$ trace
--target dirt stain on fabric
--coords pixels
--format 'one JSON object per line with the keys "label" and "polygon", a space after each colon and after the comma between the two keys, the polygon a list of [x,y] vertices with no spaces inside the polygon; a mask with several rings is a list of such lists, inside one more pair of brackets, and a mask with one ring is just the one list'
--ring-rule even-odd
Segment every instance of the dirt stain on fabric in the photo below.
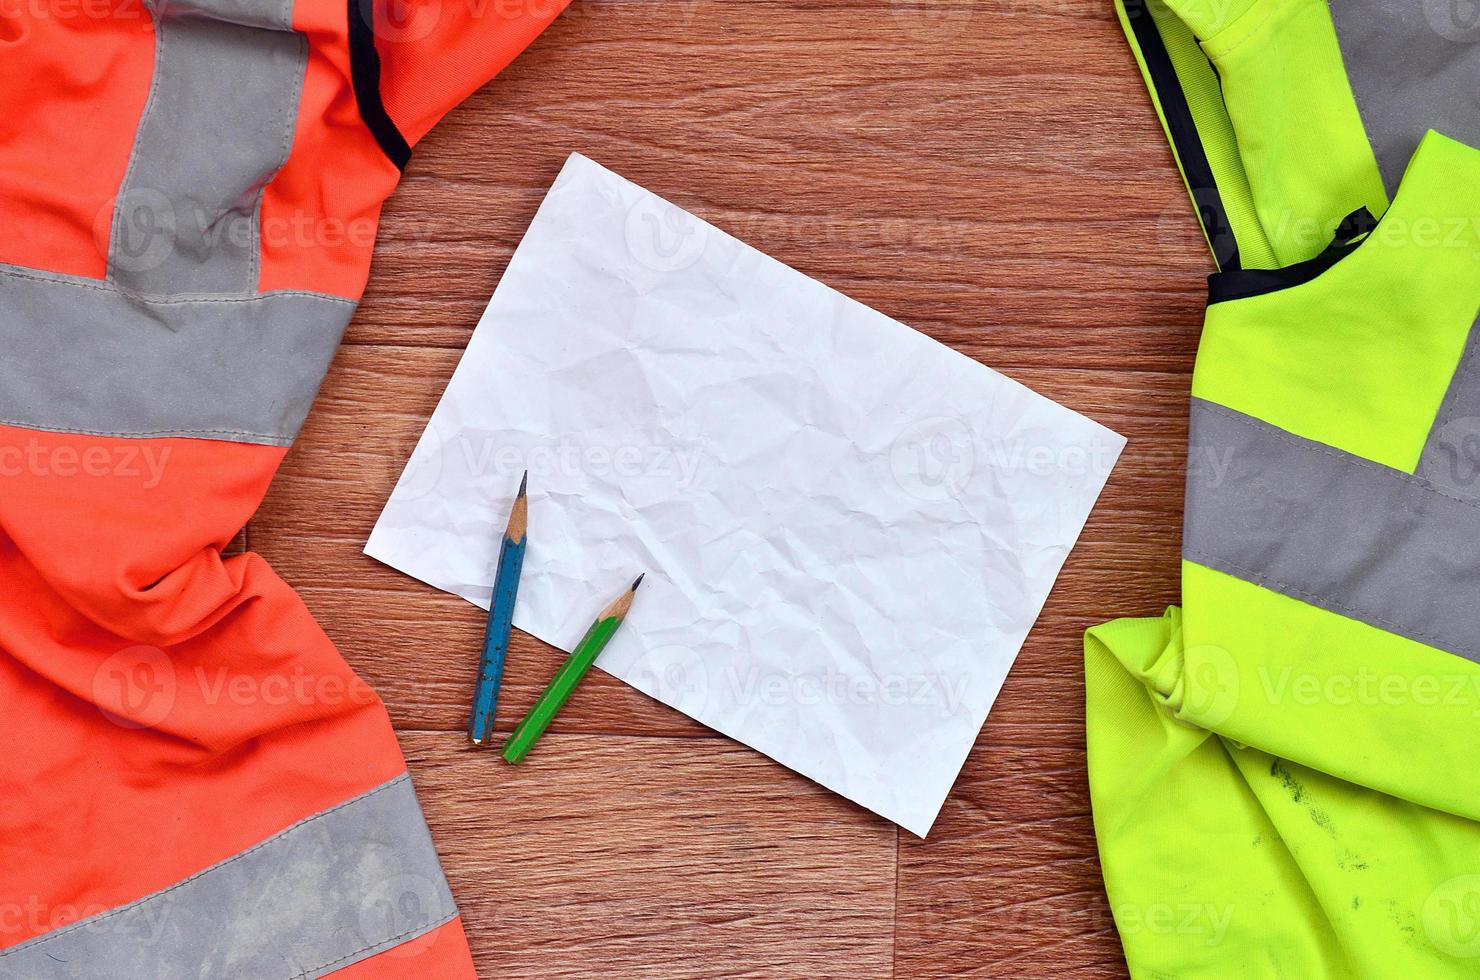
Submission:
{"label": "dirt stain on fabric", "polygon": [[1271,764],[1270,775],[1280,781],[1282,787],[1287,793],[1293,803],[1305,810],[1311,821],[1334,838],[1336,835],[1334,827],[1328,814],[1312,802],[1306,789],[1282,763],[1276,759]]}
{"label": "dirt stain on fabric", "polygon": [[1388,916],[1400,932],[1410,939],[1417,937],[1416,917],[1412,911],[1399,904],[1397,901],[1389,899],[1385,903]]}

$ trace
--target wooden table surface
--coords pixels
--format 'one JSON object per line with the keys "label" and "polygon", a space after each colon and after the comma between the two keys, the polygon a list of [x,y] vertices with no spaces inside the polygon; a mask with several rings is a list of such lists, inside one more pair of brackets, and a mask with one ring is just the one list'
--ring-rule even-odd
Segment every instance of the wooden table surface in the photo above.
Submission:
{"label": "wooden table surface", "polygon": [[[1082,630],[1110,616],[1155,614],[1175,599],[1186,397],[1209,260],[1109,0],[580,0],[510,69],[453,114],[421,146],[385,216],[371,286],[311,419],[246,540],[298,588],[349,661],[388,702],[485,977],[934,977],[1123,977],[1125,968],[1100,879],[1088,799],[1083,729]],[[580,691],[531,762],[516,771],[467,748],[463,734],[483,614],[364,558],[361,546],[541,197],[571,151],[581,152],[791,265],[1126,434],[1130,445],[1029,640],[929,840],[922,841],[599,673]],[[507,732],[560,659],[550,647],[516,637],[498,724]]]}

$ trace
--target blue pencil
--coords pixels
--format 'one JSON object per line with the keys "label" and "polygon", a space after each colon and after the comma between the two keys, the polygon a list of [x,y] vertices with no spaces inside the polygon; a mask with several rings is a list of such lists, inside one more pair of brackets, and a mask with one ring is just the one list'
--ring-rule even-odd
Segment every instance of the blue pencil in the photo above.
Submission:
{"label": "blue pencil", "polygon": [[521,483],[501,545],[488,621],[469,727],[469,737],[474,745],[486,745],[493,728],[500,685],[503,672],[527,541],[527,472]]}

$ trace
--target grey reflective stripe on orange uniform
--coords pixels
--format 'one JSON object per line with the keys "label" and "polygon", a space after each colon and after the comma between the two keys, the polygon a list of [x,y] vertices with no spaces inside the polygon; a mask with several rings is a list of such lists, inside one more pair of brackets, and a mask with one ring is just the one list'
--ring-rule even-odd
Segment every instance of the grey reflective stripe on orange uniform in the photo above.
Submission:
{"label": "grey reflective stripe on orange uniform", "polygon": [[1198,398],[1192,404],[1183,558],[1359,621],[1480,662],[1480,503],[1462,498],[1423,479],[1291,433],[1263,421]]}
{"label": "grey reflective stripe on orange uniform", "polygon": [[259,219],[262,192],[286,161],[291,149],[307,58],[307,39],[292,31],[292,1],[162,0],[150,8],[155,20],[155,71],[115,211],[110,242],[109,279],[129,290],[148,295],[198,294],[251,295],[258,287]]}
{"label": "grey reflective stripe on orange uniform", "polygon": [[1394,196],[1414,149],[1430,128],[1470,145],[1480,145],[1480,0],[1328,0],[1352,91],[1390,198]]}
{"label": "grey reflective stripe on orange uniform", "polygon": [[282,446],[289,445],[303,422],[355,307],[352,301],[309,293],[283,292],[250,297],[170,297],[143,299],[104,282],[0,265],[0,411],[0,424],[43,430],[126,437],[194,437]]}
{"label": "grey reflective stripe on orange uniform", "polygon": [[161,0],[151,6],[156,35],[155,73],[113,216],[106,282],[1,265],[0,269],[0,423],[41,430],[127,437],[188,437],[287,446],[300,428],[356,305],[352,300],[308,292],[258,293],[261,193],[290,155],[306,63],[307,39],[292,30],[292,0]]}
{"label": "grey reflective stripe on orange uniform", "polygon": [[[156,894],[0,952],[0,978],[7,980],[197,980],[202,977],[230,977],[234,980],[304,980],[321,977],[420,936],[452,920],[458,914],[408,776],[403,775],[381,787],[294,825],[259,845]],[[147,846],[149,827],[129,828],[137,846]]]}

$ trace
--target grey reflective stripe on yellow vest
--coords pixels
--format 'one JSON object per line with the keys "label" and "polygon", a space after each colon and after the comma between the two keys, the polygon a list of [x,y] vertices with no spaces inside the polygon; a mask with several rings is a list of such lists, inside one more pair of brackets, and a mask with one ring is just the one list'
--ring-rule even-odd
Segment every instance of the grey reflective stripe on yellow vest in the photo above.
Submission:
{"label": "grey reflective stripe on yellow vest", "polygon": [[306,64],[307,40],[292,29],[292,0],[161,0],[151,6],[157,39],[154,75],[110,228],[107,282],[0,266],[0,348],[25,355],[0,358],[0,423],[42,430],[140,437],[182,436],[283,446],[293,442],[356,306],[351,300],[308,292],[258,292],[262,192],[290,154]]}
{"label": "grey reflective stripe on yellow vest", "polygon": [[1417,476],[1463,499],[1480,502],[1480,319],[1471,330],[1460,362],[1426,443],[1416,470]]}
{"label": "grey reflective stripe on yellow vest", "polygon": [[1455,595],[1480,596],[1480,506],[1420,478],[1285,431],[1263,421],[1203,400],[1193,399],[1183,552],[1188,560],[1325,609],[1480,662],[1480,602],[1454,601]]}
{"label": "grey reflective stripe on yellow vest", "polygon": [[[1187,561],[1394,635],[1480,663],[1480,326],[1480,152],[1431,133],[1409,165],[1405,185],[1384,217],[1360,242],[1336,244],[1316,260],[1275,273],[1246,270],[1216,275],[1193,386],[1183,549]],[[1195,630],[1208,612],[1191,596],[1186,611]]]}
{"label": "grey reflective stripe on yellow vest", "polygon": [[[453,920],[457,913],[409,778],[404,775],[349,802],[295,824],[267,841],[154,895],[0,952],[0,978],[7,980],[194,980],[201,977],[230,977],[234,980],[308,980],[326,975],[391,948]],[[142,838],[149,828],[133,828]]]}
{"label": "grey reflective stripe on yellow vest", "polygon": [[1480,145],[1480,0],[1330,0],[1330,6],[1350,84],[1390,198],[1395,194],[1412,153],[1427,130],[1432,129],[1471,145]]}

